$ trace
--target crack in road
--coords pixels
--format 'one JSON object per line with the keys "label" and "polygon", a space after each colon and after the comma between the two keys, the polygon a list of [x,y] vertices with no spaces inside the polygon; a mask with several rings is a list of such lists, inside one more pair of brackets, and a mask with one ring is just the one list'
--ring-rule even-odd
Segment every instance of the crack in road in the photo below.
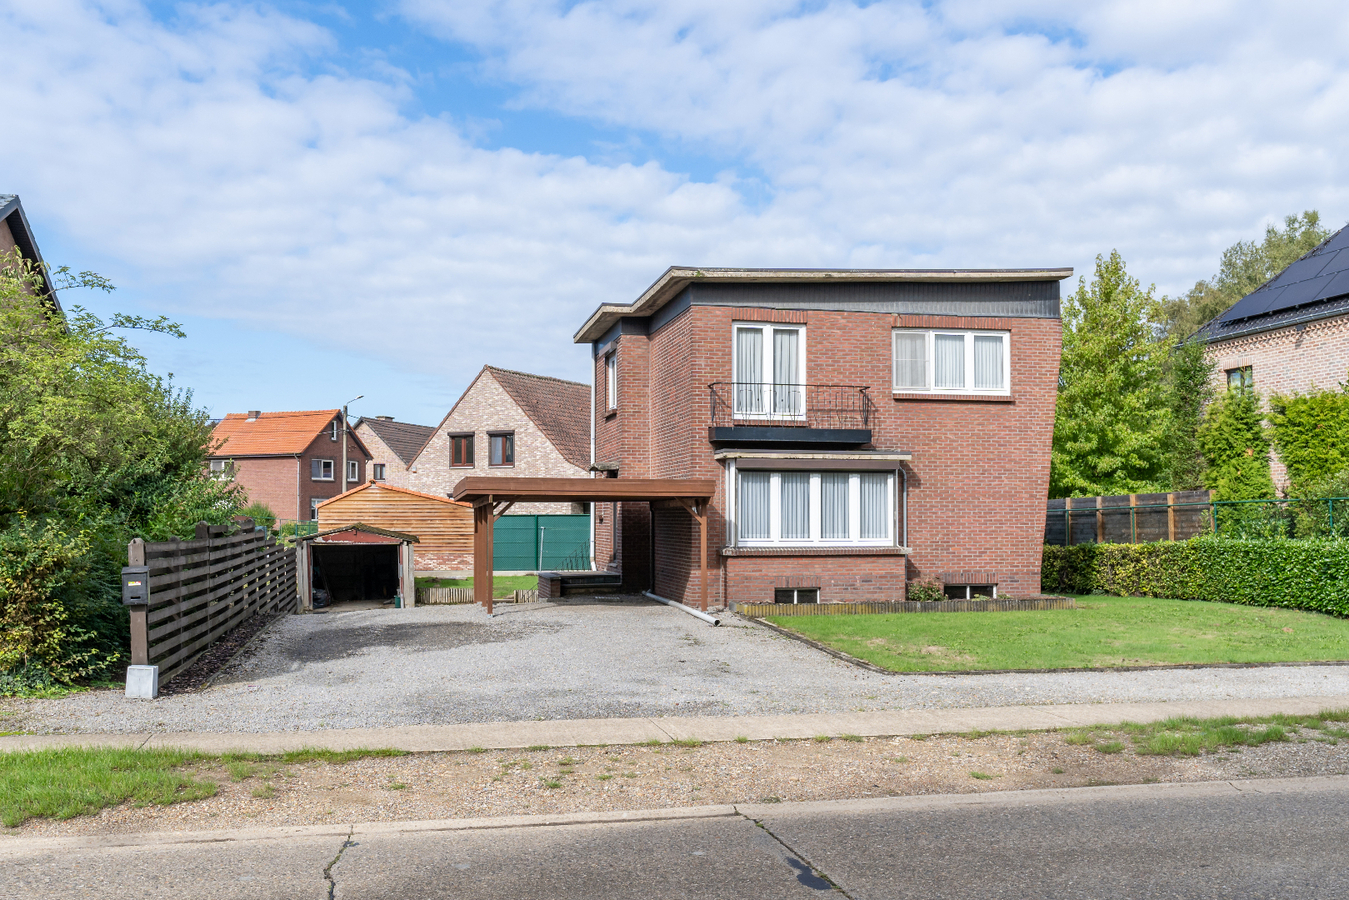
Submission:
{"label": "crack in road", "polygon": [[357,845],[351,840],[355,833],[353,824],[348,834],[339,848],[335,857],[328,863],[323,872],[323,877],[329,884],[328,900],[335,900],[336,881],[332,874],[334,868],[348,848]]}
{"label": "crack in road", "polygon": [[777,835],[761,820],[754,819],[742,813],[737,809],[735,813],[754,825],[783,849],[779,854],[788,865],[797,872],[797,881],[805,887],[819,891],[834,891],[851,900],[853,896],[803,855],[793,848]]}

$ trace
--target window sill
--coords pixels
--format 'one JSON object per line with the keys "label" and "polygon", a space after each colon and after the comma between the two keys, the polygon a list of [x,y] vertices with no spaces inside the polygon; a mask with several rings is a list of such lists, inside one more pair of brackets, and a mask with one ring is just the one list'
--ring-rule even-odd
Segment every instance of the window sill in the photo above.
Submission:
{"label": "window sill", "polygon": [[770,547],[724,547],[721,551],[722,557],[788,557],[811,556],[906,556],[909,552],[908,548],[892,546],[774,546]]}
{"label": "window sill", "polygon": [[905,400],[965,402],[1015,403],[1015,396],[1008,394],[971,394],[924,392],[892,392],[893,400]]}
{"label": "window sill", "polygon": [[329,478],[311,478],[311,482],[322,483],[331,483],[335,481],[335,479]]}
{"label": "window sill", "polygon": [[610,409],[604,413],[603,419],[607,420],[611,419],[617,416],[617,409]]}

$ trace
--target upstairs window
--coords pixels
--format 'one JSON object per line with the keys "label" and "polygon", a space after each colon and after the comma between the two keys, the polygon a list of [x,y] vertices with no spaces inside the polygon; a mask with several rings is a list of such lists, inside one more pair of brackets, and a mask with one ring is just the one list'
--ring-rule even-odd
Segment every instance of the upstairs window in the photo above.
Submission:
{"label": "upstairs window", "polygon": [[359,481],[359,463],[355,460],[347,460],[347,483],[354,483]]}
{"label": "upstairs window", "polygon": [[318,516],[317,515],[318,505],[322,502],[324,498],[311,498],[310,507],[310,521],[316,521]]}
{"label": "upstairs window", "polygon": [[1254,386],[1253,375],[1253,368],[1248,366],[1226,370],[1227,385],[1230,390],[1252,390]]}
{"label": "upstairs window", "polygon": [[805,369],[805,329],[798,326],[737,324],[734,328],[733,365],[734,415],[745,418],[803,418],[805,411],[804,381]]}
{"label": "upstairs window", "polygon": [[339,422],[336,419],[332,421],[330,428],[330,440],[334,442],[338,441]]}
{"label": "upstairs window", "polygon": [[451,467],[474,467],[474,436],[470,434],[450,435],[451,455]]}
{"label": "upstairs window", "polygon": [[311,480],[320,481],[334,481],[334,461],[330,459],[311,459]]}
{"label": "upstairs window", "polygon": [[854,545],[883,546],[893,544],[895,508],[894,474],[890,472],[825,472],[744,470],[738,472],[737,511],[738,543],[747,546],[778,545]]}
{"label": "upstairs window", "polygon": [[233,461],[224,459],[210,459],[209,470],[212,477],[221,480],[226,480],[232,475]]}
{"label": "upstairs window", "polygon": [[617,384],[617,367],[616,352],[612,352],[606,356],[605,365],[606,409],[610,411],[616,410],[618,397]]}
{"label": "upstairs window", "polygon": [[1010,394],[1010,335],[1006,332],[898,329],[893,332],[893,388],[894,392],[915,393]]}
{"label": "upstairs window", "polygon": [[514,433],[506,433],[489,434],[490,450],[489,465],[495,467],[506,467],[514,465]]}
{"label": "upstairs window", "polygon": [[376,463],[372,465],[372,480],[377,481],[384,481],[386,478],[386,464]]}

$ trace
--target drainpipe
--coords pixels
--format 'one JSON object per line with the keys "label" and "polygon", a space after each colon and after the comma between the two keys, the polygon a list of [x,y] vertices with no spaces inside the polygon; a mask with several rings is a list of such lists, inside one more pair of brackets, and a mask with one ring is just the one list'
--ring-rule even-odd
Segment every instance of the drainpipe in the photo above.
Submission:
{"label": "drainpipe", "polygon": [[[590,454],[591,478],[596,477],[594,472],[596,439],[595,431],[596,413],[596,388],[594,344],[592,342],[592,375],[590,389]],[[596,535],[596,503],[590,502],[589,506],[589,570],[596,571],[596,555],[595,551]]]}
{"label": "drainpipe", "polygon": [[902,464],[899,469],[902,479],[902,501],[901,505],[902,513],[902,546],[908,549],[907,522],[907,473]]}
{"label": "drainpipe", "polygon": [[680,610],[708,623],[714,626],[720,626],[720,620],[708,614],[687,605],[664,598],[646,590],[643,594],[650,599]]}

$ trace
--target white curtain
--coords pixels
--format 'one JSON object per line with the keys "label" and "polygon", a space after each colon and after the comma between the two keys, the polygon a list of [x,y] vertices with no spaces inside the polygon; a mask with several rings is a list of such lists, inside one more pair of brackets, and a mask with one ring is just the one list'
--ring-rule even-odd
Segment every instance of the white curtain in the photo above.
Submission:
{"label": "white curtain", "polygon": [[1004,378],[1004,338],[1000,335],[974,335],[974,389],[979,390],[1001,390],[1005,389]]}
{"label": "white curtain", "polygon": [[799,366],[799,332],[795,329],[773,329],[773,413],[780,415],[800,415],[803,405],[801,394]]}
{"label": "white curtain", "polygon": [[781,538],[785,540],[802,540],[810,538],[810,474],[806,472],[785,472],[780,475],[781,492],[780,496]]}
{"label": "white curtain", "polygon": [[934,339],[934,382],[936,389],[963,389],[965,385],[965,338],[963,334],[935,334]]}
{"label": "white curtain", "polygon": [[849,539],[849,475],[845,473],[822,473],[821,478],[821,538],[826,540]]}
{"label": "white curtain", "polygon": [[735,414],[761,414],[764,410],[764,395],[762,385],[764,378],[763,355],[763,330],[758,328],[737,328],[736,333],[736,353],[734,379],[735,403]]}
{"label": "white curtain", "polygon": [[766,540],[770,538],[770,473],[750,471],[740,473],[739,510],[739,537],[743,540]]}
{"label": "white curtain", "polygon": [[921,332],[894,332],[894,388],[899,389],[927,390],[926,334]]}
{"label": "white curtain", "polygon": [[885,539],[889,537],[889,475],[885,473],[861,473],[860,498],[861,539]]}

